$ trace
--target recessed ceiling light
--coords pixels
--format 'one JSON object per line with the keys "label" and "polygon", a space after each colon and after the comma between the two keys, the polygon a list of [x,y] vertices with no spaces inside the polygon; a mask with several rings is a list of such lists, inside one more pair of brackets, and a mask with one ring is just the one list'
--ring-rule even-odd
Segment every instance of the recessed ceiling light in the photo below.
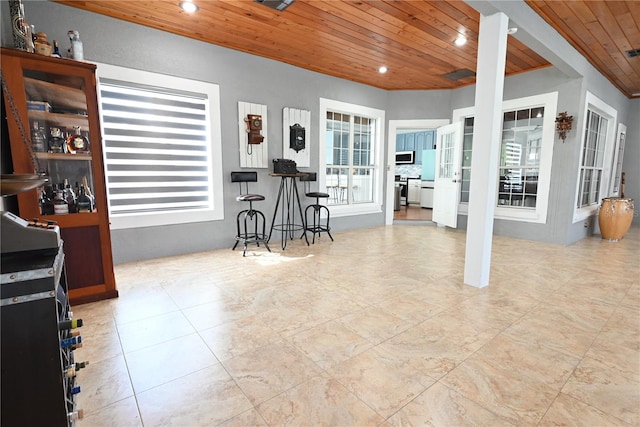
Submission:
{"label": "recessed ceiling light", "polygon": [[383,74],[387,72],[388,70],[386,66],[381,66],[381,68],[380,66],[378,70],[379,72],[379,73]]}
{"label": "recessed ceiling light", "polygon": [[180,1],[179,5],[185,12],[190,13],[194,13],[198,11],[199,7],[195,4],[190,1]]}
{"label": "recessed ceiling light", "polygon": [[454,44],[457,46],[462,46],[467,43],[467,38],[461,35],[460,35],[455,39]]}

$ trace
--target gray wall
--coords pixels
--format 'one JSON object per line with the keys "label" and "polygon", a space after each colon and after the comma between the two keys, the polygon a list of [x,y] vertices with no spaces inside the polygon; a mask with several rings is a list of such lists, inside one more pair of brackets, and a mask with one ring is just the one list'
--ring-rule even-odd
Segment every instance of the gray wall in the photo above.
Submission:
{"label": "gray wall", "polygon": [[[61,49],[66,50],[69,43],[66,35],[67,29],[77,29],[83,41],[85,59],[94,61],[220,84],[223,154],[225,219],[222,221],[151,227],[122,230],[112,230],[112,244],[115,263],[233,246],[234,241],[236,212],[241,208],[235,200],[239,186],[230,182],[230,171],[240,169],[237,142],[237,101],[246,101],[268,105],[268,120],[273,124],[282,123],[282,108],[289,107],[311,110],[312,124],[309,134],[313,146],[318,147],[318,128],[319,98],[323,97],[387,110],[388,92],[371,87],[297,68],[286,64],[204,43],[110,18],[51,2],[25,2],[26,20],[48,35],[49,40],[59,39]],[[259,169],[258,183],[250,188],[265,195],[267,199],[260,207],[270,221],[280,179],[268,177],[269,169]],[[332,228],[339,230],[380,225],[384,224],[384,214],[332,218]],[[269,126],[269,139],[276,142],[269,145],[269,159],[282,157],[281,125]],[[7,2],[2,2],[2,45],[12,46]],[[308,170],[317,170],[318,153],[312,149],[311,165],[317,165]]]}
{"label": "gray wall", "polygon": [[625,197],[629,197],[635,199],[635,213],[633,225],[640,226],[640,131],[640,99],[634,99],[631,103],[628,119],[626,123],[627,127],[627,136],[625,148],[625,155],[623,165],[623,170],[625,173]]}
{"label": "gray wall", "polygon": [[[239,157],[237,153],[237,101],[248,101],[269,105],[268,120],[272,123],[281,123],[282,107],[304,108],[311,111],[312,121],[310,132],[311,144],[317,146],[319,98],[324,97],[386,110],[388,119],[434,119],[451,118],[451,110],[473,105],[475,88],[470,86],[450,91],[405,91],[389,92],[305,70],[267,59],[200,42],[46,1],[27,1],[24,6],[27,21],[48,34],[49,40],[58,39],[63,51],[68,48],[67,29],[78,29],[84,44],[85,57],[90,60],[220,84],[223,152],[225,219],[221,221],[157,227],[144,227],[112,231],[113,254],[116,263],[232,246],[235,230],[235,215],[239,208],[235,198],[237,187],[229,182],[229,172],[239,168]],[[640,152],[640,102],[628,100],[600,75],[582,61],[579,65],[580,73],[567,73],[566,63],[559,68],[552,67],[506,78],[504,96],[508,99],[555,91],[560,92],[558,111],[566,111],[575,116],[574,129],[581,129],[585,89],[592,91],[619,111],[619,119],[629,127],[625,163],[628,195],[640,200]],[[548,218],[547,225],[497,220],[494,229],[496,234],[566,244],[587,236],[593,227],[572,223],[572,217],[580,139],[579,132],[574,130],[564,144],[558,139],[555,144]],[[384,213],[354,217],[332,218],[332,227],[337,230],[384,225]],[[279,181],[268,176],[268,170],[259,171],[259,182],[251,189],[264,194],[268,198],[261,207],[269,220]],[[2,46],[12,46],[7,2],[2,0]],[[281,126],[269,126],[270,141],[281,141]],[[282,157],[282,144],[272,143],[269,158]],[[310,171],[318,168],[318,152],[312,151]],[[464,227],[466,216],[460,222]]]}

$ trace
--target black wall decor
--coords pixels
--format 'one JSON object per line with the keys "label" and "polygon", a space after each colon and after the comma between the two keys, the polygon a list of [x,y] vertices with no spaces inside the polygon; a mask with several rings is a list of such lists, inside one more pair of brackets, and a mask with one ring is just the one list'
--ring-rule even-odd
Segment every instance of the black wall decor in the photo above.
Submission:
{"label": "black wall decor", "polygon": [[306,136],[305,128],[300,125],[301,124],[296,123],[290,127],[290,148],[298,152],[304,149],[306,144],[305,143]]}

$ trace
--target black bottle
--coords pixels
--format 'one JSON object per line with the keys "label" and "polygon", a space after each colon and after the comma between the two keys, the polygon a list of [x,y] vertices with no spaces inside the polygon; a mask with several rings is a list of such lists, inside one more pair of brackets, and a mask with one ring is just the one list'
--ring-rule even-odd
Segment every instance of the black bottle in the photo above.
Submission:
{"label": "black bottle", "polygon": [[54,198],[53,194],[53,190],[51,186],[46,186],[41,193],[40,201],[41,213],[43,215],[52,215],[55,213],[54,210],[53,198]]}

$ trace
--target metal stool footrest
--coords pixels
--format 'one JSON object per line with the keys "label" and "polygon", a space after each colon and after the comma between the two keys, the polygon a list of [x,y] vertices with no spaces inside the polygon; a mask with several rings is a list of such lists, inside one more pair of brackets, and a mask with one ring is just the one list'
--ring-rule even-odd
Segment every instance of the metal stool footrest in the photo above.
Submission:
{"label": "metal stool footrest", "polygon": [[[233,251],[237,247],[238,243],[243,242],[243,256],[246,256],[247,245],[251,244],[255,244],[259,247],[262,242],[270,253],[271,251],[268,245],[268,236],[266,233],[266,222],[264,214],[260,211],[256,210],[252,208],[252,203],[250,200],[250,208],[239,212],[237,216],[237,233],[235,237],[236,241],[232,249]],[[241,229],[241,218],[243,218],[243,226]],[[253,231],[249,231],[251,227]],[[261,227],[261,232],[258,231]]]}
{"label": "metal stool footrest", "polygon": [[[334,240],[330,232],[330,212],[327,206],[322,205],[318,204],[313,204],[308,206],[305,210],[305,224],[304,233],[306,236],[306,232],[310,232],[313,234],[312,243],[315,243],[315,238],[316,234],[321,235],[319,234],[323,232],[327,233],[332,242]],[[308,216],[309,209],[313,209],[313,225],[310,225],[309,221]],[[322,211],[326,212],[326,220],[324,224],[322,222]]]}

